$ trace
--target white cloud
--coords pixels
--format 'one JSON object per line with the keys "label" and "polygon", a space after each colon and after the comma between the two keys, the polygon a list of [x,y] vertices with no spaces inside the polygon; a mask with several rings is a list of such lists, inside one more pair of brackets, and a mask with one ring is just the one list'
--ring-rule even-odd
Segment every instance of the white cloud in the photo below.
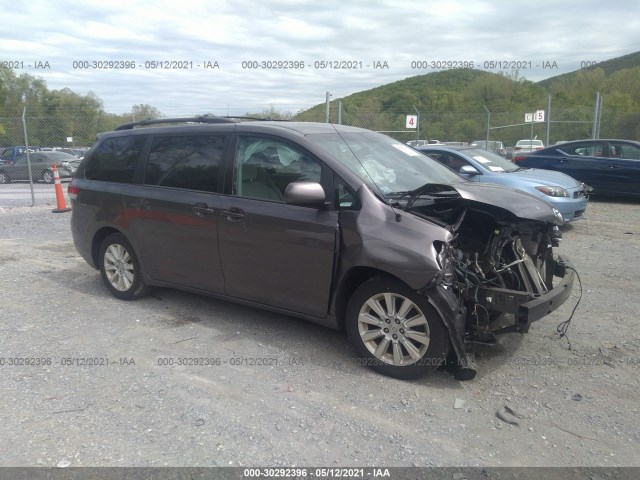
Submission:
{"label": "white cloud", "polygon": [[[119,113],[129,110],[133,104],[148,103],[167,114],[187,114],[228,109],[236,114],[270,107],[298,110],[323,102],[326,90],[336,98],[411,76],[429,73],[434,69],[411,69],[412,60],[446,61],[451,60],[473,61],[482,68],[484,61],[517,60],[531,63],[534,67],[520,74],[534,81],[578,68],[581,61],[600,61],[633,52],[640,43],[639,7],[625,1],[539,1],[531,9],[509,1],[453,1],[327,0],[320,3],[301,0],[266,0],[260,3],[247,0],[134,2],[119,0],[94,5],[64,0],[57,2],[36,1],[17,3],[3,10],[3,28],[0,32],[0,60],[31,63],[35,60],[49,61],[51,70],[24,69],[17,72],[43,77],[51,89],[69,88],[83,95],[92,90],[103,100],[107,111]],[[136,61],[135,70],[73,69],[74,62],[91,60]],[[249,68],[245,61],[269,62],[278,61],[305,62],[304,69],[278,68]],[[147,67],[144,62],[160,60],[186,62],[193,67],[183,71]],[[359,69],[316,68],[318,62],[349,61]],[[558,70],[545,70],[536,66],[546,61],[557,62]],[[204,61],[218,62],[219,69],[205,70],[202,66]],[[371,67],[374,61],[387,62],[389,69],[378,70]]]}

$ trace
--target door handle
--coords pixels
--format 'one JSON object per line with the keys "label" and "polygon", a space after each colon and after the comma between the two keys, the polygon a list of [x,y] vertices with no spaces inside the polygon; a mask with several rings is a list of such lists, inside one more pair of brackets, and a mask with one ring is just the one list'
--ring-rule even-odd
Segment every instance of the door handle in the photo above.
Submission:
{"label": "door handle", "polygon": [[245,214],[241,209],[235,207],[231,208],[231,209],[222,211],[222,214],[227,217],[228,220],[239,220],[243,218],[244,218]]}
{"label": "door handle", "polygon": [[621,166],[617,165],[610,165],[609,168],[612,169],[618,169],[622,168]]}
{"label": "door handle", "polygon": [[197,203],[192,206],[192,208],[196,215],[200,217],[204,217],[215,213],[215,209],[210,208],[206,203]]}

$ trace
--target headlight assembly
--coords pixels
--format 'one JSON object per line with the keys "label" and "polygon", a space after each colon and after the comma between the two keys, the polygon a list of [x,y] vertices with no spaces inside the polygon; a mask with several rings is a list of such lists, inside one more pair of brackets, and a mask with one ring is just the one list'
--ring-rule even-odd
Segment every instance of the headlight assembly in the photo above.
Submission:
{"label": "headlight assembly", "polygon": [[553,197],[568,197],[570,196],[569,192],[565,189],[561,187],[557,186],[536,186],[535,188],[546,195]]}

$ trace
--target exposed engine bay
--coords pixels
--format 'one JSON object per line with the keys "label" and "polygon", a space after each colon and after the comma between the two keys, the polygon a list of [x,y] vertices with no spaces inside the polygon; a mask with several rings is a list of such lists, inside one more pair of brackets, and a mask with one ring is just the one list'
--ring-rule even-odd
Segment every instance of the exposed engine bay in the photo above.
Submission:
{"label": "exposed engine bay", "polygon": [[[405,208],[412,213],[442,226],[454,235],[449,242],[434,242],[441,270],[422,291],[440,311],[447,326],[463,377],[473,378],[475,371],[473,364],[473,344],[496,344],[496,335],[513,332],[527,332],[531,323],[554,310],[569,296],[573,281],[573,269],[567,261],[553,256],[553,247],[559,245],[561,233],[556,222],[518,217],[501,206],[465,199],[451,187],[437,188],[434,193],[432,185],[430,192],[419,192],[409,200]],[[554,276],[563,280],[554,287]]]}

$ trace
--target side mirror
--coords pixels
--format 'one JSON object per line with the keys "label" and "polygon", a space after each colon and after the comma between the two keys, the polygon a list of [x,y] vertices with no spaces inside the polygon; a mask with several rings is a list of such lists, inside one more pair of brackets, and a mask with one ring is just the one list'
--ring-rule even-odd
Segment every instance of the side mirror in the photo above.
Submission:
{"label": "side mirror", "polygon": [[324,206],[326,202],[326,195],[324,189],[319,183],[313,182],[291,182],[286,188],[284,194],[284,199],[287,204],[320,208]]}
{"label": "side mirror", "polygon": [[462,174],[474,175],[478,175],[479,173],[473,166],[469,165],[465,165],[460,168],[459,173]]}

